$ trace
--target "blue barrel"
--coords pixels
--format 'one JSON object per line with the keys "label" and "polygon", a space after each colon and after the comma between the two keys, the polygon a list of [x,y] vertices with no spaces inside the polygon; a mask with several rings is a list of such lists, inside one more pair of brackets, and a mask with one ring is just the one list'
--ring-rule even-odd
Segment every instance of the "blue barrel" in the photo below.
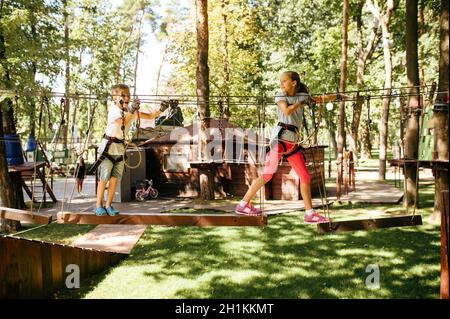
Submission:
{"label": "blue barrel", "polygon": [[30,135],[28,139],[27,146],[26,150],[27,152],[32,151],[34,152],[36,150],[37,144],[36,138],[32,135]]}
{"label": "blue barrel", "polygon": [[5,134],[4,136],[5,140],[5,144],[7,161],[8,165],[24,164],[23,152],[22,154],[22,148],[19,135],[17,134]]}

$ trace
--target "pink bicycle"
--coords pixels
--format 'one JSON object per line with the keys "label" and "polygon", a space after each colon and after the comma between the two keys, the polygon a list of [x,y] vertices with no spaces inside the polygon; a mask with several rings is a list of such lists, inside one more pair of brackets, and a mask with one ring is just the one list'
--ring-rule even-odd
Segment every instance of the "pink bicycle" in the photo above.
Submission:
{"label": "pink bicycle", "polygon": [[158,197],[158,193],[157,189],[153,187],[153,181],[151,180],[145,179],[141,184],[141,188],[136,190],[136,192],[135,196],[138,201],[144,201],[150,197],[150,198],[154,199]]}

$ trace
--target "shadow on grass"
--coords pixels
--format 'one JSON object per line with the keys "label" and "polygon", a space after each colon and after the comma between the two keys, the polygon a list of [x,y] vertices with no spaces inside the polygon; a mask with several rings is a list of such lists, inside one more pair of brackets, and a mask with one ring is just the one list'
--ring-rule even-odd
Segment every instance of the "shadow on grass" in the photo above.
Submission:
{"label": "shadow on grass", "polygon": [[[57,298],[262,298],[438,298],[440,278],[440,227],[430,225],[351,232],[322,235],[316,233],[315,226],[303,225],[301,213],[291,213],[286,215],[270,216],[267,228],[243,227],[219,227],[209,228],[187,227],[148,227],[129,257],[113,269],[84,281],[81,289],[74,291],[63,291],[56,294]],[[365,283],[369,274],[366,270],[368,265],[378,265],[380,272],[380,289],[370,290]],[[421,204],[429,211],[433,208],[429,200],[434,194],[429,187],[424,189]],[[345,209],[355,209],[355,205],[350,205]]]}
{"label": "shadow on grass", "polygon": [[[114,298],[125,295],[129,298],[200,298],[437,298],[439,293],[439,235],[435,228],[403,228],[325,235],[316,234],[314,227],[301,225],[299,215],[291,215],[271,217],[267,228],[221,228],[155,227],[148,229],[130,256],[118,265],[126,273],[135,271],[134,277],[125,279],[118,272],[110,276],[108,272],[92,278],[85,289],[59,296],[73,298],[107,296]],[[370,264],[377,264],[380,270],[380,290],[370,290],[365,286],[366,268]]]}

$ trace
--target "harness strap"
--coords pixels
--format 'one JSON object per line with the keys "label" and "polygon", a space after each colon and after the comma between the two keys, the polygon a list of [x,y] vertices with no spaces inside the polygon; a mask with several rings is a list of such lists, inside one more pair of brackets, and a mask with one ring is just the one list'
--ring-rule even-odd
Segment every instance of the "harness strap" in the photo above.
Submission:
{"label": "harness strap", "polygon": [[305,162],[306,162],[306,158],[303,151],[305,150],[299,143],[292,151],[288,152],[287,147],[285,143],[281,138],[281,137],[283,130],[287,130],[296,133],[298,132],[298,127],[294,125],[287,124],[285,123],[279,122],[276,124],[282,128],[277,135],[276,139],[272,140],[269,146],[267,147],[266,152],[267,153],[272,149],[273,149],[279,144],[282,146],[283,150],[283,158],[286,159],[291,156],[299,152],[301,152],[302,155]]}
{"label": "harness strap", "polygon": [[284,157],[286,159],[291,156],[299,152],[301,152],[301,156],[302,155],[305,162],[306,162],[306,158],[304,154],[304,150],[305,150],[301,145],[297,145],[297,146],[293,151],[288,154],[285,154]]}
{"label": "harness strap", "polygon": [[109,145],[112,143],[119,143],[124,144],[124,140],[116,138],[117,137],[111,137],[105,134],[103,137],[104,139],[108,140],[108,146],[107,146],[109,149]]}
{"label": "harness strap", "polygon": [[113,164],[114,165],[120,162],[125,160],[125,156],[123,155],[122,155],[116,159],[113,158],[108,152],[110,147],[112,143],[119,143],[124,144],[124,141],[120,139],[113,137],[107,136],[106,134],[102,137],[107,140],[107,144],[106,144],[105,148],[100,156],[91,168],[88,173],[89,174],[96,172],[96,171],[102,162],[106,159],[110,160]]}
{"label": "harness strap", "polygon": [[293,125],[280,122],[278,122],[277,125],[278,126],[282,127],[284,129],[292,132],[297,133],[299,129],[298,128],[297,126]]}

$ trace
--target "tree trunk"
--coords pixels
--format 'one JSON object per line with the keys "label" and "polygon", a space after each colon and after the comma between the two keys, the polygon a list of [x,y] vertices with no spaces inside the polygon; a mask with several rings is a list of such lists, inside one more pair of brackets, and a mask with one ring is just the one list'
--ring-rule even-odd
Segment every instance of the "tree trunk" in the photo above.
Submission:
{"label": "tree trunk", "polygon": [[[0,139],[0,205],[13,208],[20,208],[18,200],[18,194],[14,184],[8,171],[8,167],[6,157],[6,151],[3,139]],[[4,136],[4,134],[15,134],[14,116],[11,99],[7,98],[0,102],[0,119],[2,122],[0,126],[0,136]],[[5,41],[2,26],[0,23],[0,65],[4,71],[4,75],[0,80],[0,84],[6,89],[10,89],[12,88],[8,65],[7,63]],[[21,226],[20,222],[4,219],[0,219],[1,225],[0,231],[3,232],[17,231]],[[0,2],[0,9],[3,9],[3,0]],[[0,12],[0,20],[2,17],[2,12]]]}
{"label": "tree trunk", "polygon": [[372,121],[370,115],[370,100],[371,99],[367,98],[367,118],[363,127],[363,130],[361,135],[362,145],[361,159],[372,159],[372,142],[370,138],[370,133]]}
{"label": "tree trunk", "polygon": [[[364,74],[367,61],[372,57],[375,47],[379,40],[377,33],[378,28],[372,28],[366,47],[363,46],[363,29],[362,12],[364,1],[360,0],[358,4],[356,17],[357,29],[357,48],[358,56],[356,80],[358,91],[364,88]],[[353,112],[351,128],[351,132],[349,138],[349,150],[353,152],[356,167],[358,164],[358,151],[359,153],[358,143],[359,139],[358,134],[360,124],[362,109],[364,102],[364,97],[360,96],[359,92],[358,92],[355,106]]]}
{"label": "tree trunk", "polygon": [[379,147],[379,173],[378,180],[385,180],[386,170],[387,139],[388,133],[388,125],[390,101],[392,82],[392,60],[390,48],[391,43],[390,34],[390,21],[395,5],[393,0],[388,0],[386,12],[381,12],[377,3],[373,4],[369,1],[368,4],[370,10],[381,26],[383,42],[383,51],[385,66],[385,74],[384,91],[383,106],[379,129],[380,134]]}
{"label": "tree trunk", "polygon": [[[31,96],[29,100],[30,102],[31,110],[30,115],[30,127],[30,136],[36,137],[35,131],[36,127],[36,105],[35,100],[33,96]],[[36,62],[32,60],[31,65],[30,80],[34,83],[36,82],[35,81],[37,70]],[[31,28],[31,33],[33,42],[34,41],[36,41],[36,23],[35,19],[32,19]]]}
{"label": "tree trunk", "polygon": [[70,108],[70,100],[69,96],[70,90],[70,55],[69,32],[69,17],[67,0],[63,0],[63,6],[64,28],[64,32],[65,54],[65,97],[64,112],[64,116],[67,120],[64,121],[63,134],[63,150],[67,149],[68,131],[68,119],[69,120],[68,116]]}
{"label": "tree trunk", "polygon": [[335,130],[331,127],[328,129],[330,142],[331,144],[331,148],[330,152],[335,155],[333,156],[337,159],[338,149],[336,138],[336,135]]}
{"label": "tree trunk", "polygon": [[[423,45],[419,47],[419,80],[420,86],[423,87],[425,83],[425,73],[424,62],[426,57],[425,54],[424,50],[424,46]],[[419,34],[419,38],[426,33],[425,24],[424,8],[425,4],[424,5],[424,0],[420,0],[419,3],[418,9],[419,19],[418,30]],[[420,100],[420,104],[424,109],[425,103],[425,96],[421,94]]]}
{"label": "tree trunk", "polygon": [[[337,185],[337,197],[339,200],[341,193],[341,186],[343,175],[343,154],[345,151],[345,142],[346,138],[345,133],[345,101],[341,101],[339,105],[339,115],[338,138],[338,156],[337,160],[338,164]],[[339,90],[341,92],[345,92],[346,88],[347,70],[347,58],[348,38],[348,34],[349,4],[348,0],[343,0],[343,17],[342,32],[341,65],[341,74]]]}
{"label": "tree trunk", "polygon": [[135,66],[134,73],[134,77],[133,98],[136,98],[137,75],[139,57],[140,45],[141,45],[142,21],[145,11],[144,12],[145,7],[141,7],[141,14],[139,18],[138,27],[138,35],[136,47]]}
{"label": "tree trunk", "polygon": [[[209,78],[208,55],[208,43],[209,45],[208,26],[207,0],[196,0],[197,18],[197,60],[196,79],[198,106],[198,111],[200,120],[199,141],[200,160],[210,160],[210,154],[206,154],[206,146],[207,142],[205,133],[209,127],[210,114],[209,101]],[[207,175],[204,175],[201,182],[208,185],[207,191],[202,187],[200,197],[207,200],[214,199],[214,180]]]}
{"label": "tree trunk", "polygon": [[393,3],[390,0],[388,3],[388,11],[386,17],[383,17],[381,25],[382,26],[383,40],[383,50],[385,66],[385,74],[384,93],[382,114],[380,124],[380,139],[379,162],[379,173],[378,180],[385,180],[386,176],[387,143],[388,131],[388,125],[392,83],[392,60],[389,41],[390,41],[389,29],[390,23],[390,15],[389,11],[392,11],[392,7],[389,5]]}
{"label": "tree trunk", "polygon": [[156,82],[155,95],[158,95],[159,93],[159,85],[161,73],[162,68],[164,64],[167,54],[168,53],[169,41],[168,41],[165,46],[160,65],[159,65],[156,78]]}
{"label": "tree trunk", "polygon": [[404,158],[404,154],[405,134],[405,98],[402,96],[400,96],[399,116],[400,118],[399,128],[400,144],[400,151],[399,158]]}
{"label": "tree trunk", "polygon": [[[435,149],[437,153],[437,159],[442,160],[449,160],[449,142],[448,138],[449,120],[448,118],[449,114],[449,72],[448,74],[449,66],[449,5],[448,0],[441,0],[440,34],[440,49],[439,74],[438,93],[436,97],[436,102],[434,110]],[[450,189],[449,188],[448,172],[436,172],[435,193],[435,203],[440,203],[442,200],[441,195],[442,197],[441,191]],[[434,215],[440,214],[440,207],[435,207],[435,211]]]}
{"label": "tree trunk", "polygon": [[228,49],[228,38],[227,21],[228,7],[229,3],[228,0],[221,0],[221,6],[222,28],[222,38],[221,38],[223,54],[224,83],[223,93],[225,96],[225,101],[223,109],[223,116],[227,119],[231,117],[230,106],[230,67]]}
{"label": "tree trunk", "polygon": [[363,130],[361,134],[362,144],[361,160],[362,159],[371,159],[373,158],[372,153],[372,142],[370,138],[370,125],[369,121],[366,121],[363,127]]}
{"label": "tree trunk", "polygon": [[[408,110],[409,108],[405,137],[405,158],[410,159],[418,159],[419,125],[420,101],[418,62],[418,23],[417,19],[418,9],[418,0],[406,0],[406,54],[407,76],[407,85],[409,88]],[[417,167],[414,163],[413,165],[406,165],[405,174],[406,181],[405,188],[404,205],[407,207],[418,206],[418,186],[416,182]]]}

